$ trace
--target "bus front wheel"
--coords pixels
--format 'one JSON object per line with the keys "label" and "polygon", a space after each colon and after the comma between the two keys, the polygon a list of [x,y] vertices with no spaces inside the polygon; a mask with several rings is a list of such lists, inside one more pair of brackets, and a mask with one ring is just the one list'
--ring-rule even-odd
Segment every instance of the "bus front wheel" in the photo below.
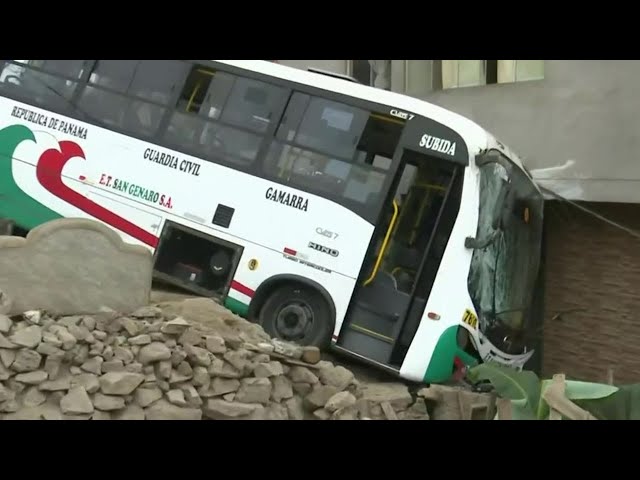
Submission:
{"label": "bus front wheel", "polygon": [[306,346],[315,346],[321,349],[325,348],[330,342],[333,331],[330,309],[321,293],[312,288],[296,284],[287,284],[277,288],[267,299],[260,311],[259,322],[267,334],[272,337]]}

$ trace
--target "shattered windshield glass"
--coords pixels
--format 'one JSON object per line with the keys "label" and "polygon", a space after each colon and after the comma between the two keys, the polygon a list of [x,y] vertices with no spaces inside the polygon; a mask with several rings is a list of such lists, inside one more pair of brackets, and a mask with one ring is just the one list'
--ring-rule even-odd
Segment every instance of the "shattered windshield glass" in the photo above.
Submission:
{"label": "shattered windshield glass", "polygon": [[508,202],[509,208],[503,228],[498,228],[496,238],[484,248],[475,250],[473,255],[469,280],[470,293],[480,317],[481,328],[491,341],[506,352],[515,353],[521,349],[522,335],[527,325],[540,259],[543,199],[525,173],[494,152],[495,160],[480,166],[480,205],[477,238],[486,238],[494,232],[494,218],[502,209],[502,201],[505,197],[503,190],[507,189],[514,197],[512,202]]}

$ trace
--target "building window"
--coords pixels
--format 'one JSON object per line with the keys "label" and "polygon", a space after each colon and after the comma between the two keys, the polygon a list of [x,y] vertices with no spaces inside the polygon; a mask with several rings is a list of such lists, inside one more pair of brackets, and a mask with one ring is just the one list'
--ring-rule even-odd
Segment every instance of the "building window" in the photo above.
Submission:
{"label": "building window", "polygon": [[359,82],[364,85],[371,86],[373,82],[373,75],[369,61],[370,60],[351,60],[351,76]]}
{"label": "building window", "polygon": [[433,71],[441,70],[442,84],[443,89],[478,86],[501,83],[510,83],[544,79],[544,60],[440,60],[441,68]]}

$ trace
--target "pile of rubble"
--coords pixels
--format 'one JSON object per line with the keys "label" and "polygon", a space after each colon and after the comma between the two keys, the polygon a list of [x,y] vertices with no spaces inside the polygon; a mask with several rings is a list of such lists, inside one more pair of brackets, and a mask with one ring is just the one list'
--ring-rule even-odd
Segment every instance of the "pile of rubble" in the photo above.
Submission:
{"label": "pile of rubble", "polygon": [[4,419],[116,419],[139,420],[181,419],[188,420],[211,419],[429,419],[424,398],[414,399],[405,385],[398,383],[359,384],[350,370],[320,359],[320,351],[311,347],[304,348],[272,339],[258,326],[236,316],[209,299],[189,299],[182,301],[144,307],[126,316],[107,310],[95,315],[66,316],[55,318],[42,311],[31,311],[15,316],[0,315],[0,413]]}

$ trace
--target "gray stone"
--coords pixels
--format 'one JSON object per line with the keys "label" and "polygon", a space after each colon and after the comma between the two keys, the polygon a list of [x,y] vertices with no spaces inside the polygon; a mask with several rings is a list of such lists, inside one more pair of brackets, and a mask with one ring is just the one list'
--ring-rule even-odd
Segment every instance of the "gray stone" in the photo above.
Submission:
{"label": "gray stone", "polygon": [[11,367],[14,371],[19,372],[27,372],[36,370],[39,368],[42,358],[40,354],[33,350],[26,349],[22,349],[17,352],[16,357]]}
{"label": "gray stone", "polygon": [[82,369],[77,366],[71,366],[70,369],[71,374],[75,375],[79,375],[82,373]]}
{"label": "gray stone", "polygon": [[202,411],[198,408],[186,408],[175,406],[163,399],[161,399],[152,404],[151,406],[145,409],[146,417],[147,420],[202,420]]}
{"label": "gray stone", "polygon": [[355,405],[357,399],[351,393],[347,392],[338,392],[329,399],[324,406],[325,409],[331,413],[335,412],[341,409]]}
{"label": "gray stone", "polygon": [[15,376],[15,380],[22,383],[30,385],[38,385],[47,380],[48,376],[47,372],[42,370],[39,370],[26,373],[21,373]]}
{"label": "gray stone", "polygon": [[62,347],[62,343],[55,333],[48,331],[46,331],[42,333],[42,341],[52,345],[59,348]]}
{"label": "gray stone", "polygon": [[72,360],[75,365],[79,366],[83,364],[87,360],[89,356],[89,347],[84,344],[77,344],[72,350],[75,354]]}
{"label": "gray stone", "polygon": [[161,332],[161,329],[164,324],[164,320],[157,320],[159,321],[154,321],[154,322],[145,326],[145,332],[143,333],[154,333]]}
{"label": "gray stone", "polygon": [[6,386],[13,391],[17,393],[20,393],[24,391],[27,386],[26,384],[19,382],[14,378],[10,378],[6,383]]}
{"label": "gray stone", "polygon": [[178,343],[185,346],[185,347],[189,345],[198,346],[204,343],[202,335],[200,332],[193,328],[189,328],[178,338]]}
{"label": "gray stone", "polygon": [[172,371],[172,364],[170,360],[164,360],[155,364],[156,368],[155,373],[157,378],[163,380],[167,380],[171,377]]}
{"label": "gray stone", "polygon": [[113,419],[122,421],[127,420],[136,421],[145,420],[145,413],[143,409],[137,405],[131,403],[122,410],[118,411],[113,414]]}
{"label": "gray stone", "polygon": [[94,357],[84,362],[81,366],[81,369],[87,372],[92,373],[98,375],[102,375],[102,365],[104,361],[101,357]]}
{"label": "gray stone", "polygon": [[240,349],[236,350],[227,351],[223,356],[224,359],[236,369],[241,372],[245,370],[251,363],[249,359],[252,353],[246,350]]}
{"label": "gray stone", "polygon": [[16,352],[15,350],[5,349],[0,349],[0,360],[4,366],[6,368],[10,368],[14,361],[16,357]]}
{"label": "gray stone", "polygon": [[93,331],[96,327],[97,322],[96,321],[93,317],[88,316],[84,316],[81,321],[82,325],[86,327],[89,331]]}
{"label": "gray stone", "polygon": [[243,378],[240,387],[236,394],[235,401],[242,403],[253,403],[268,404],[271,395],[272,387],[271,382],[266,378]]}
{"label": "gray stone", "polygon": [[176,370],[172,370],[171,375],[169,379],[169,383],[173,385],[174,384],[182,383],[192,378],[192,375],[187,375],[183,374]]}
{"label": "gray stone", "polygon": [[301,382],[295,382],[293,383],[292,384],[292,388],[295,393],[304,397],[305,396],[310,393],[312,389],[312,385],[307,383]]}
{"label": "gray stone", "polygon": [[89,396],[84,388],[79,386],[70,389],[67,395],[62,398],[60,402],[60,407],[63,414],[80,415],[93,413],[94,409],[93,405]]}
{"label": "gray stone", "polygon": [[144,346],[140,350],[138,356],[138,360],[144,365],[155,362],[163,360],[169,360],[171,357],[171,352],[169,348],[163,343],[158,342],[154,342]]}
{"label": "gray stone", "polygon": [[[357,420],[358,416],[358,411],[353,404],[339,409],[332,413],[330,420]],[[347,392],[340,392],[343,393],[349,393]],[[329,410],[326,408],[325,406],[325,410]]]}
{"label": "gray stone", "polygon": [[173,367],[176,367],[187,358],[187,354],[184,350],[178,349],[177,349],[172,352],[171,358],[171,362]]}
{"label": "gray stone", "polygon": [[183,391],[179,389],[171,389],[166,394],[167,400],[171,403],[178,406],[187,406],[187,403],[184,397]]}
{"label": "gray stone", "polygon": [[193,376],[193,370],[191,366],[187,361],[184,361],[179,364],[177,368],[177,372],[187,377],[192,378]]}
{"label": "gray stone", "polygon": [[340,391],[345,390],[354,379],[354,376],[352,372],[341,366],[337,366],[337,367],[321,369],[319,373],[319,377],[321,382],[326,385],[330,385],[336,387]]}
{"label": "gray stone", "polygon": [[102,366],[102,373],[116,372],[125,371],[125,367],[123,361],[119,359],[115,359],[115,360],[108,361],[103,363]]}
{"label": "gray stone", "polygon": [[331,413],[329,413],[326,409],[322,408],[321,408],[314,411],[313,414],[314,417],[320,420],[329,420],[331,417]]}
{"label": "gray stone", "polygon": [[209,367],[211,364],[211,353],[207,350],[196,346],[188,345],[186,348],[187,358],[196,365],[205,367]]}
{"label": "gray stone", "polygon": [[11,314],[17,314],[30,310],[41,309],[55,315],[70,313],[84,313],[97,312],[104,304],[120,311],[128,311],[148,303],[152,281],[153,259],[150,250],[142,246],[126,244],[114,230],[98,221],[86,219],[66,219],[62,218],[44,223],[31,230],[25,238],[8,236],[0,238],[0,289],[12,299]]}
{"label": "gray stone", "polygon": [[56,325],[51,327],[51,331],[54,332],[59,341],[61,342],[63,350],[68,351],[75,347],[77,340],[64,326]]}
{"label": "gray stone", "polygon": [[101,390],[104,394],[111,395],[130,395],[144,380],[144,375],[138,373],[124,372],[110,372],[101,376],[99,379]]}
{"label": "gray stone", "polygon": [[275,349],[273,345],[269,343],[258,343],[257,346],[259,352],[267,354],[273,353]]}
{"label": "gray stone", "polygon": [[251,403],[229,402],[219,399],[208,399],[205,403],[202,409],[205,416],[209,418],[220,420],[245,417],[252,414],[258,410],[262,410],[264,408],[261,404]]}
{"label": "gray stone", "polygon": [[376,403],[389,402],[392,407],[396,410],[402,410],[407,408],[413,401],[412,397],[406,385],[398,383],[369,383],[362,386],[362,398],[370,402]]}
{"label": "gray stone", "polygon": [[91,420],[111,420],[112,418],[111,413],[109,412],[102,412],[98,410],[95,410],[91,418]]}
{"label": "gray stone", "polygon": [[46,401],[46,395],[35,386],[32,386],[26,390],[23,397],[22,402],[25,407],[36,407],[42,404]]}
{"label": "gray stone", "polygon": [[227,378],[241,378],[243,373],[228,363],[218,358],[214,358],[208,370],[210,375],[213,376]]}
{"label": "gray stone", "polygon": [[184,397],[186,401],[188,406],[195,408],[200,407],[203,402],[196,390],[192,385],[188,385],[181,387],[182,392],[183,390]]}
{"label": "gray stone", "polygon": [[[257,364],[258,363],[268,363],[272,360],[271,359],[270,355],[261,353],[258,353],[253,356],[252,362]],[[285,366],[283,364],[283,372]]]}
{"label": "gray stone", "polygon": [[90,334],[89,330],[85,326],[81,325],[72,325],[67,327],[70,334],[75,337],[77,341],[82,342],[86,342]]}
{"label": "gray stone", "polygon": [[171,388],[169,382],[165,381],[159,381],[158,383],[157,381],[157,386],[164,392],[168,392]]}
{"label": "gray stone", "polygon": [[133,361],[135,357],[129,348],[118,346],[114,348],[114,357],[122,361],[125,365]]}
{"label": "gray stone", "polygon": [[315,384],[319,383],[319,379],[309,368],[300,366],[295,366],[290,369],[288,374],[289,378],[295,383],[299,383],[301,382],[311,384]]}
{"label": "gray stone", "polygon": [[102,411],[108,411],[117,410],[121,409],[125,407],[125,398],[118,396],[109,396],[98,392],[94,395],[93,402],[94,408],[98,409]]}
{"label": "gray stone", "polygon": [[128,332],[129,336],[134,337],[141,332],[141,325],[133,319],[126,317],[120,319],[121,326]]}
{"label": "gray stone", "polygon": [[19,403],[14,399],[10,399],[0,404],[0,412],[11,413],[18,411],[20,407]]}
{"label": "gray stone", "polygon": [[228,402],[233,402],[235,399],[235,391],[234,393],[230,393],[223,395],[222,396],[223,399]]}
{"label": "gray stone", "polygon": [[285,401],[285,404],[288,412],[288,416],[290,420],[304,420],[305,416],[305,413],[303,405],[303,400],[299,397],[293,397]]}
{"label": "gray stone", "polygon": [[205,343],[207,350],[214,354],[224,354],[226,351],[226,347],[224,339],[222,337],[215,335],[210,336],[205,336]]}
{"label": "gray stone", "polygon": [[5,386],[0,383],[0,403],[15,398],[15,393],[12,391],[6,388]]}
{"label": "gray stone", "polygon": [[272,339],[272,344],[274,347],[274,352],[295,359],[301,359],[303,352],[303,348],[297,345],[279,340],[280,339]]}
{"label": "gray stone", "polygon": [[321,359],[321,353],[318,347],[312,346],[304,346],[302,356],[302,361],[312,364],[317,364]]}
{"label": "gray stone", "polygon": [[168,348],[173,349],[177,346],[177,342],[173,339],[169,339],[164,341],[165,344]]}
{"label": "gray stone", "polygon": [[107,339],[108,334],[105,332],[97,330],[93,330],[92,334],[96,339],[97,340],[103,342]]}
{"label": "gray stone", "polygon": [[4,381],[10,378],[14,373],[14,372],[8,369],[3,365],[5,364],[0,363],[0,381]]}
{"label": "gray stone", "polygon": [[0,334],[0,348],[9,349],[15,349],[19,348],[18,345],[13,344],[13,343],[6,338],[1,332]]}
{"label": "gray stone", "polygon": [[284,374],[283,368],[281,363],[277,361],[272,361],[268,363],[261,363],[257,364],[253,372],[255,377],[263,378],[276,377]]}
{"label": "gray stone", "polygon": [[125,366],[125,371],[131,372],[134,373],[142,373],[143,369],[143,365],[141,363],[137,362],[133,362]]}
{"label": "gray stone", "polygon": [[38,310],[31,310],[23,313],[23,318],[28,322],[34,325],[38,325],[41,323],[42,317],[42,312]]}
{"label": "gray stone", "polygon": [[214,396],[216,396],[228,393],[235,393],[240,387],[240,381],[236,379],[219,378],[217,377],[212,380],[211,385],[211,389],[214,393]]}
{"label": "gray stone", "polygon": [[60,318],[59,317],[58,324],[63,326],[67,328],[67,329],[72,326],[77,326],[80,322],[82,318],[81,316],[77,315],[72,315],[68,316],[64,316]]}
{"label": "gray stone", "polygon": [[271,378],[272,388],[271,399],[277,402],[293,397],[293,391],[291,382],[285,375],[281,375],[276,377]]}
{"label": "gray stone", "polygon": [[304,402],[306,407],[310,410],[315,410],[324,407],[330,398],[334,396],[339,391],[336,387],[328,385],[319,385],[314,387],[312,391],[305,397]]}
{"label": "gray stone", "polygon": [[37,388],[42,391],[47,392],[66,391],[70,389],[72,385],[71,382],[71,375],[66,375],[54,380],[48,380],[42,383]]}
{"label": "gray stone", "polygon": [[96,340],[92,345],[90,350],[89,353],[91,356],[101,355],[105,348],[105,344],[101,341],[100,340]]}
{"label": "gray stone", "polygon": [[6,315],[0,314],[0,333],[9,333],[10,330],[13,324],[13,323],[10,317]]}
{"label": "gray stone", "polygon": [[110,346],[106,346],[103,351],[101,356],[107,361],[112,360],[114,357],[114,352],[112,347]]}
{"label": "gray stone", "polygon": [[149,335],[147,334],[142,334],[137,336],[129,338],[129,343],[132,345],[139,345],[137,346],[147,345],[151,343],[151,339]]}
{"label": "gray stone", "polygon": [[135,390],[134,397],[136,402],[140,407],[145,408],[152,404],[163,397],[163,393],[160,389],[156,387],[157,388],[139,388]]}
{"label": "gray stone", "polygon": [[12,311],[12,307],[13,303],[10,297],[1,290],[0,291],[0,314],[8,314]]}
{"label": "gray stone", "polygon": [[50,356],[51,355],[60,355],[64,354],[64,351],[50,343],[42,342],[37,347],[36,351],[42,355]]}
{"label": "gray stone", "polygon": [[82,386],[90,395],[98,391],[100,387],[100,384],[97,375],[89,373],[84,373],[72,377],[71,382],[71,387]]}
{"label": "gray stone", "polygon": [[47,356],[46,361],[45,359],[44,369],[48,374],[49,379],[53,380],[57,378],[61,369],[63,357],[62,353],[57,355],[51,355]]}
{"label": "gray stone", "polygon": [[161,328],[161,332],[166,334],[173,335],[181,335],[190,325],[183,317],[178,317],[174,319],[165,323]]}
{"label": "gray stone", "polygon": [[211,378],[206,368],[200,366],[196,366],[193,370],[193,384],[198,387],[203,386],[208,386],[211,382]]}
{"label": "gray stone", "polygon": [[131,315],[132,317],[137,318],[154,318],[158,317],[162,315],[162,311],[159,307],[151,306],[145,305],[147,306],[142,306],[136,309]]}
{"label": "gray stone", "polygon": [[262,419],[267,420],[289,420],[288,410],[286,406],[278,404],[269,404],[264,410],[262,417]]}
{"label": "gray stone", "polygon": [[165,336],[165,335],[160,332],[153,332],[149,334],[152,341],[155,342],[164,342]]}

